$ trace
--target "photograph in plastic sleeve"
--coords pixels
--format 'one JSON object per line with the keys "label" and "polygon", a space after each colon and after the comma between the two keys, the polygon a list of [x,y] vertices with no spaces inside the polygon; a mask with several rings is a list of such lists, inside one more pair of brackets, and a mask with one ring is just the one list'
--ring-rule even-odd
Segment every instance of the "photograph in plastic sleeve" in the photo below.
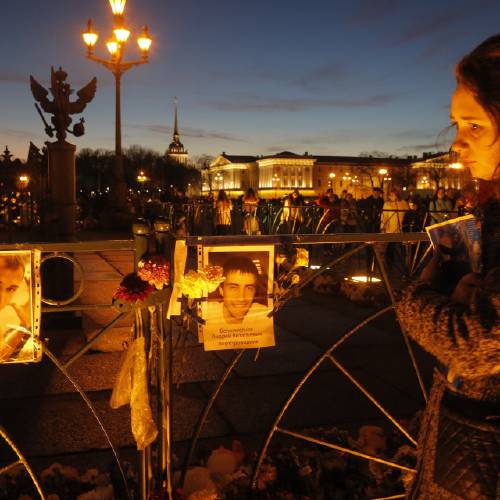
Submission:
{"label": "photograph in plastic sleeve", "polygon": [[34,259],[39,259],[39,255],[28,251],[0,251],[0,363],[24,363],[38,361],[41,354],[38,339],[39,311],[39,302],[35,297],[36,284],[39,274],[34,272]]}
{"label": "photograph in plastic sleeve", "polygon": [[249,246],[203,247],[203,265],[220,266],[223,270],[224,279],[215,291],[209,293],[208,298],[202,305],[202,316],[205,321],[203,336],[205,350],[243,349],[275,346],[273,317],[269,315],[273,308],[272,292],[273,288],[274,246],[253,245]]}
{"label": "photograph in plastic sleeve", "polygon": [[461,268],[462,274],[466,274],[470,272],[480,272],[481,256],[481,225],[479,219],[472,215],[465,216],[448,220],[444,222],[427,227],[426,230],[432,243],[433,247],[440,255],[442,260],[446,262],[449,261]]}

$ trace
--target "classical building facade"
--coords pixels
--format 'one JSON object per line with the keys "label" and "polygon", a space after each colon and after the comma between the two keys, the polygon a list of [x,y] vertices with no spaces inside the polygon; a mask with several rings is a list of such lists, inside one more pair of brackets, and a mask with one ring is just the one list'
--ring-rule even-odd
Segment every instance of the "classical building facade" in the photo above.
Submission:
{"label": "classical building facade", "polygon": [[233,197],[241,195],[250,187],[259,192],[260,198],[274,198],[281,197],[298,188],[305,197],[316,197],[331,187],[338,195],[345,189],[357,198],[366,197],[373,187],[381,187],[386,193],[394,186],[404,191],[423,190],[435,190],[438,185],[444,187],[462,188],[470,179],[462,167],[447,153],[424,153],[422,157],[392,158],[311,155],[307,153],[300,155],[287,151],[275,155],[265,156],[249,156],[220,154],[202,174],[202,193],[223,189]]}
{"label": "classical building facade", "polygon": [[460,189],[472,181],[469,172],[448,152],[446,153],[438,153],[434,154],[428,153],[424,153],[422,158],[415,159],[412,163],[412,169],[415,180],[415,187],[420,190],[435,190],[439,187]]}
{"label": "classical building facade", "polygon": [[168,148],[165,155],[184,165],[186,165],[188,161],[188,152],[180,140],[180,137],[178,123],[178,118],[177,101],[175,101],[174,122],[173,139]]}

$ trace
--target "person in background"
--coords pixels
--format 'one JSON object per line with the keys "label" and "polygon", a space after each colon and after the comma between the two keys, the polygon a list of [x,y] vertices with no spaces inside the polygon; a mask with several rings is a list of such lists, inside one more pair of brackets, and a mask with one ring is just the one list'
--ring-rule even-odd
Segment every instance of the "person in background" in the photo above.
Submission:
{"label": "person in background", "polygon": [[288,233],[294,233],[298,231],[303,221],[303,215],[302,208],[304,204],[304,199],[298,189],[294,189],[290,195],[286,196],[283,203],[283,207],[281,219],[281,222],[287,224],[289,228]]}
{"label": "person in background", "polygon": [[402,228],[403,232],[419,232],[423,230],[423,219],[422,214],[419,208],[418,200],[411,198],[408,201],[409,209],[404,215]]}
{"label": "person in background", "polygon": [[365,200],[360,200],[359,205],[362,216],[362,220],[364,224],[364,230],[367,232],[371,232],[376,233],[380,231],[380,227],[381,215],[384,203],[382,188],[374,187],[371,194]]}
{"label": "person in background", "polygon": [[[381,227],[380,232],[385,233],[399,233],[403,231],[403,223],[404,217],[409,208],[408,201],[400,199],[399,191],[396,189],[392,189],[389,194],[389,198],[384,204],[381,219]],[[384,252],[386,263],[391,266],[395,261],[396,255],[402,256],[400,243],[388,243],[386,244],[381,244],[380,247]]]}
{"label": "person in background", "polygon": [[355,232],[357,228],[358,224],[358,217],[357,206],[356,202],[352,193],[346,193],[345,197],[340,200],[340,216],[343,227],[344,232],[349,233]]}
{"label": "person in background", "polygon": [[[457,86],[451,101],[451,119],[457,130],[452,149],[479,184],[478,201],[475,212],[481,222],[481,273],[465,275],[456,285],[450,286],[450,279],[442,267],[440,254],[436,252],[417,282],[406,288],[396,310],[400,323],[409,336],[439,361],[439,369],[435,371],[433,383],[422,422],[419,436],[417,470],[407,498],[427,500],[493,499],[499,496],[500,375],[500,150],[500,33],[488,39],[461,60],[456,69]],[[452,291],[448,294],[438,285],[444,281]]]}
{"label": "person in background", "polygon": [[461,192],[459,197],[457,199],[455,207],[457,212],[457,216],[462,216],[467,215],[472,213],[476,210],[477,202],[477,196],[475,191],[474,186],[470,185],[464,187]]}
{"label": "person in background", "polygon": [[444,221],[454,216],[452,214],[454,207],[453,202],[446,197],[444,188],[440,187],[437,190],[432,200],[430,201],[428,211],[429,209],[430,224],[436,224]]}
{"label": "person in background", "polygon": [[407,201],[400,198],[399,191],[396,189],[392,189],[389,195],[389,199],[384,203],[381,218],[381,233],[397,233],[402,232],[403,221],[405,213],[409,208]]}
{"label": "person in background", "polygon": [[216,234],[221,236],[230,234],[231,226],[232,219],[231,218],[232,207],[231,202],[224,190],[220,190],[218,193],[217,198],[215,202],[215,216]]}
{"label": "person in background", "polygon": [[318,225],[317,232],[322,233],[331,227],[334,231],[339,224],[340,218],[340,201],[337,195],[330,188],[325,195],[318,200],[318,205],[323,208],[323,214]]}
{"label": "person in background", "polygon": [[244,233],[248,235],[257,235],[261,233],[259,223],[257,216],[257,210],[259,199],[255,192],[252,188],[249,188],[245,194],[242,200],[242,209],[244,214],[243,229]]}
{"label": "person in background", "polygon": [[451,187],[449,187],[446,191],[446,197],[451,203],[454,209],[458,197],[460,193],[459,192],[459,191]]}

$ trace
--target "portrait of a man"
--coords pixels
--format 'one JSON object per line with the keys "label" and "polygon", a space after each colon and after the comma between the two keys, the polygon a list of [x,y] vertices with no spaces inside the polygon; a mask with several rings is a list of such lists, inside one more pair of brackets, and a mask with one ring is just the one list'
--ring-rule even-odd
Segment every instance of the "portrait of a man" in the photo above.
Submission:
{"label": "portrait of a man", "polygon": [[205,320],[204,333],[205,350],[261,347],[274,345],[273,317],[268,316],[273,307],[272,295],[273,247],[254,246],[250,247],[211,247],[205,251],[205,263],[222,267],[224,280],[215,291],[208,296],[208,300],[202,309],[202,316]]}
{"label": "portrait of a man", "polygon": [[259,287],[259,274],[257,268],[250,258],[243,256],[235,256],[228,259],[223,266],[225,280],[224,280],[217,290],[222,298],[222,302],[211,301],[210,306],[212,310],[211,315],[218,314],[222,317],[225,323],[232,324],[243,324],[247,319],[263,313],[269,309],[266,306],[255,301]]}
{"label": "portrait of a man", "polygon": [[33,333],[32,305],[31,272],[31,254],[27,250],[17,252],[0,252],[0,363],[21,362],[35,361],[35,353]]}

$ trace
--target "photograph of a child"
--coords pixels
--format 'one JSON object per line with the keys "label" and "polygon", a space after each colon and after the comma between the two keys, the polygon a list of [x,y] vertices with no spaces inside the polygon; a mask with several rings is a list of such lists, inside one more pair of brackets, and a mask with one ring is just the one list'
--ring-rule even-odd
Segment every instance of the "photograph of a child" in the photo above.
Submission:
{"label": "photograph of a child", "polygon": [[3,251],[0,254],[0,363],[30,362],[35,361],[36,355],[35,342],[33,329],[32,270],[31,251],[17,251],[13,252]]}
{"label": "photograph of a child", "polygon": [[256,246],[249,247],[213,247],[205,247],[204,252],[204,264],[220,266],[223,270],[224,280],[215,291],[210,293],[207,300],[202,307],[202,316],[205,321],[203,329],[205,350],[262,347],[274,345],[273,318],[268,316],[273,307],[272,297],[273,277],[274,246]]}

